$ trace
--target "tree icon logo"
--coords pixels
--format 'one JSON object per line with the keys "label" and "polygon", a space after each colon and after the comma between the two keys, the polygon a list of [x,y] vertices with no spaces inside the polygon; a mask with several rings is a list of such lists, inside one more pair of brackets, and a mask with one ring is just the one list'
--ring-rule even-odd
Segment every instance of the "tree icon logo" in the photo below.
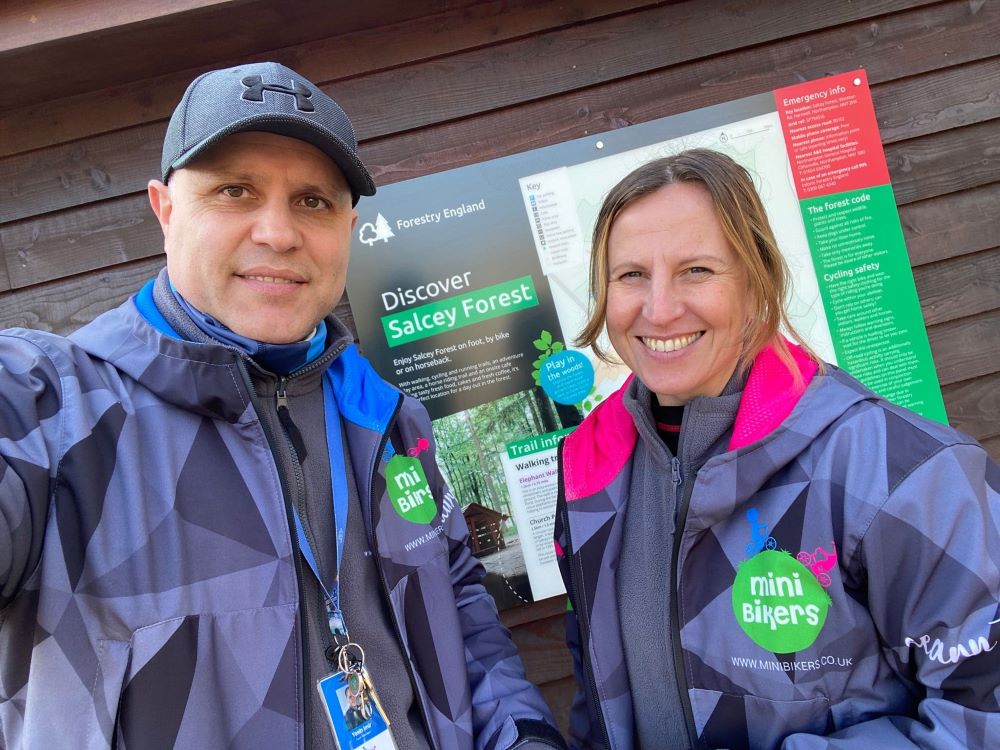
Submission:
{"label": "tree icon logo", "polygon": [[359,231],[359,238],[361,242],[369,246],[380,240],[386,242],[391,238],[395,236],[391,229],[389,223],[379,211],[375,223],[366,222],[362,225]]}

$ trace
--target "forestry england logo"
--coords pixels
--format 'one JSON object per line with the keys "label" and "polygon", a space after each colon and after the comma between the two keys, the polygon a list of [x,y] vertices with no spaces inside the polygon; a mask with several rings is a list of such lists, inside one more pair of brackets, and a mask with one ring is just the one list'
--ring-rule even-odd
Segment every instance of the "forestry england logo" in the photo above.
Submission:
{"label": "forestry england logo", "polygon": [[738,623],[752,641],[766,650],[777,653],[791,653],[806,649],[814,643],[825,623],[830,603],[830,599],[814,574],[788,552],[771,549],[764,549],[740,565],[732,590],[733,611]]}
{"label": "forestry england logo", "polygon": [[388,222],[383,215],[379,212],[374,223],[370,222],[366,222],[362,224],[359,230],[359,241],[371,247],[377,241],[381,241],[387,243],[389,239],[395,236]]}

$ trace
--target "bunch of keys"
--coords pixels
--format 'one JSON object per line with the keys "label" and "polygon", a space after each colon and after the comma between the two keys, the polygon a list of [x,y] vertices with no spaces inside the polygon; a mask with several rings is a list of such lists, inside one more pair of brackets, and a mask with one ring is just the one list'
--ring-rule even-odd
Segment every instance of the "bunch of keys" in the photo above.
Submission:
{"label": "bunch of keys", "polygon": [[363,648],[355,643],[349,642],[340,647],[338,655],[338,665],[347,684],[346,694],[351,706],[355,706],[363,719],[367,720],[371,718],[373,711],[373,705],[388,724],[388,719],[375,691],[365,666],[365,656]]}

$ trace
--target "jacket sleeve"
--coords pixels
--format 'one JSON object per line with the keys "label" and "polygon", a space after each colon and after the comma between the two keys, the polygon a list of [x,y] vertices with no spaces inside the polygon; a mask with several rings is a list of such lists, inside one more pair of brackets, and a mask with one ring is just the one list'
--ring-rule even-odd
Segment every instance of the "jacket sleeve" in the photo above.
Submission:
{"label": "jacket sleeve", "polygon": [[868,606],[890,665],[919,697],[915,716],[885,716],[862,722],[826,738],[794,734],[784,740],[785,750],[887,748],[984,749],[1000,747],[1000,469],[976,443],[945,446],[899,480],[862,540],[859,561],[868,580]]}
{"label": "jacket sleeve", "polygon": [[483,585],[485,569],[472,554],[465,519],[442,477],[437,476],[434,485],[442,488],[445,503],[455,503],[457,510],[449,515],[447,533],[449,548],[451,578],[463,637],[472,699],[472,718],[476,750],[507,750],[511,748],[564,748],[565,744],[556,727],[556,723],[539,690],[528,680],[509,631],[501,624],[494,601]]}
{"label": "jacket sleeve", "polygon": [[596,748],[600,749],[605,747],[597,731],[597,723],[593,714],[595,707],[590,706],[583,688],[586,679],[582,661],[582,642],[576,607],[578,603],[574,601],[569,569],[571,553],[568,536],[563,524],[565,501],[563,494],[562,473],[563,469],[562,456],[563,444],[560,444],[559,454],[560,478],[559,498],[557,502],[554,532],[554,540],[559,568],[567,593],[567,607],[565,623],[566,643],[572,657],[575,686],[574,695],[570,711],[570,749],[577,750]]}
{"label": "jacket sleeve", "polygon": [[51,458],[59,448],[60,401],[58,384],[59,378],[50,360],[32,345],[19,338],[4,334],[0,338],[0,612],[15,598],[37,566],[41,554],[55,462]]}

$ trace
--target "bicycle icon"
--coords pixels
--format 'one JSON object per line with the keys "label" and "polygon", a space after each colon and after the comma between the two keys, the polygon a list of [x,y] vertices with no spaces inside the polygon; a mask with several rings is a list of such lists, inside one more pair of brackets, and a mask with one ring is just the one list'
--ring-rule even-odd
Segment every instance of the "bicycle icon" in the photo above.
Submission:
{"label": "bicycle icon", "polygon": [[835,543],[832,543],[833,552],[829,553],[823,548],[818,545],[812,553],[805,551],[798,552],[796,559],[810,570],[816,577],[819,583],[825,588],[829,587],[832,583],[832,579],[828,572],[837,566],[837,557]]}
{"label": "bicycle icon", "polygon": [[759,523],[759,511],[755,508],[749,508],[746,513],[746,517],[751,527],[751,541],[745,546],[745,553],[747,557],[752,557],[765,549],[774,551],[777,547],[777,542],[773,537],[768,535],[768,530],[766,524]]}

